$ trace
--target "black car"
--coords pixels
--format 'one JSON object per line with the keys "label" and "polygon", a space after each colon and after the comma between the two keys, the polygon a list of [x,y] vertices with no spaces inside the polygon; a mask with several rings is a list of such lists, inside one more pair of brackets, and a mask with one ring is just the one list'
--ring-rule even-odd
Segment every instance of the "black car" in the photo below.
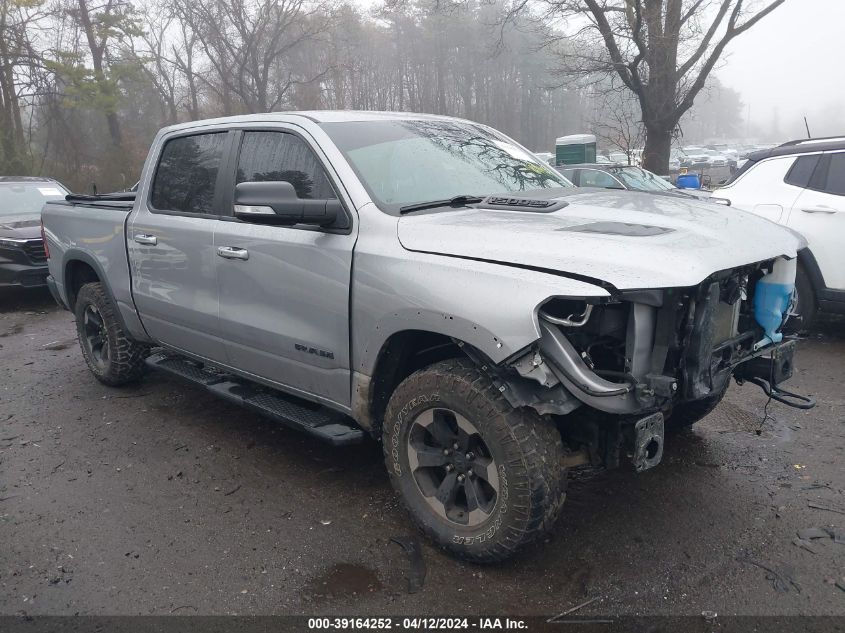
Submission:
{"label": "black car", "polygon": [[45,178],[0,176],[0,287],[13,286],[33,287],[45,285],[48,272],[47,259],[41,232],[41,210],[45,201],[50,199],[63,198],[70,192],[55,180]]}

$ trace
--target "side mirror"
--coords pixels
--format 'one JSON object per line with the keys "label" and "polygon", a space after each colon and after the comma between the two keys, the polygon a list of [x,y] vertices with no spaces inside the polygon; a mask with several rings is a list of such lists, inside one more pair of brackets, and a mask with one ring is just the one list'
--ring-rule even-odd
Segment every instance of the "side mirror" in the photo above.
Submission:
{"label": "side mirror", "polygon": [[287,225],[306,224],[321,226],[329,226],[335,224],[342,211],[340,201],[336,199],[303,199],[299,198],[293,185],[286,181],[260,181],[256,182],[243,182],[236,185],[234,197],[234,217],[250,222]]}

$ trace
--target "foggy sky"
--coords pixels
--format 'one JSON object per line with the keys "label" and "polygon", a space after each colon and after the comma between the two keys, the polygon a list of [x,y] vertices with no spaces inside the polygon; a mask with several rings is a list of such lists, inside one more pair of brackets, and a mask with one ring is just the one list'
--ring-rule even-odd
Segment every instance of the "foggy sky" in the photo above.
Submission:
{"label": "foggy sky", "polygon": [[789,0],[747,32],[739,36],[727,49],[729,55],[716,73],[723,83],[740,92],[745,105],[744,119],[750,106],[751,120],[760,126],[771,127],[777,108],[777,118],[783,139],[806,136],[802,116],[807,115],[813,136],[845,134],[845,0]]}
{"label": "foggy sky", "polygon": [[[845,135],[845,0],[787,0],[784,4],[730,44],[713,74],[724,84],[740,93],[743,101],[743,134],[747,129],[753,138],[755,130],[770,133],[777,127],[778,137],[764,140],[783,141],[806,136],[803,117],[807,116],[813,136]],[[367,10],[378,4],[379,0],[352,0]],[[757,5],[761,7],[766,0],[757,0]],[[749,114],[751,125],[745,123]],[[704,93],[699,99],[708,99]]]}

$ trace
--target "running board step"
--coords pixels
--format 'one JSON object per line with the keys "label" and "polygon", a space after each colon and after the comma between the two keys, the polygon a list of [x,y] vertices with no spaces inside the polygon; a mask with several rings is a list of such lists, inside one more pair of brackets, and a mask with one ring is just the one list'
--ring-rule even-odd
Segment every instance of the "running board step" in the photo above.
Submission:
{"label": "running board step", "polygon": [[205,368],[198,363],[194,363],[178,357],[160,353],[151,355],[147,357],[146,362],[150,367],[163,370],[189,381],[204,386],[208,386],[226,379],[227,376],[219,372]]}
{"label": "running board step", "polygon": [[347,417],[330,409],[288,397],[280,393],[241,380],[231,375],[214,370],[180,357],[160,353],[149,356],[146,361],[151,368],[163,370],[195,384],[205,387],[209,391],[234,403],[257,412],[288,426],[305,432],[336,446],[361,443],[366,434]]}

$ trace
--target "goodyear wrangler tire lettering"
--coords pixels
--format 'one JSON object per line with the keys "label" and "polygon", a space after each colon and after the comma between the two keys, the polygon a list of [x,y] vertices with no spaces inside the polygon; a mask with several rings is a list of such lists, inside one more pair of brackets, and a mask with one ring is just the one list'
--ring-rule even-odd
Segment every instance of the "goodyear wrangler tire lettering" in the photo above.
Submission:
{"label": "goodyear wrangler tire lettering", "polygon": [[406,378],[393,393],[387,407],[383,429],[385,460],[392,484],[402,497],[409,512],[420,529],[449,553],[472,561],[489,562],[504,559],[545,532],[554,524],[565,496],[566,472],[559,466],[563,452],[560,434],[550,418],[539,416],[531,409],[513,409],[491,382],[467,359],[455,359],[434,364]]}

